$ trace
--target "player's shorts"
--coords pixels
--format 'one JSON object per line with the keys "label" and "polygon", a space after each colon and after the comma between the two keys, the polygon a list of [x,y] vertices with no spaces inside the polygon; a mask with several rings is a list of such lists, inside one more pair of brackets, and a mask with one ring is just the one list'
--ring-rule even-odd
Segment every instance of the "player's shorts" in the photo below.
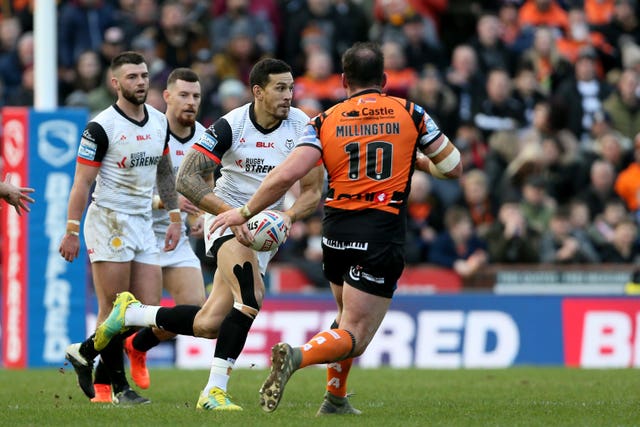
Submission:
{"label": "player's shorts", "polygon": [[84,224],[84,235],[90,262],[104,261],[115,262],[125,262],[134,261],[147,264],[158,264],[158,249],[154,232],[153,233],[151,216],[146,217],[142,215],[132,215],[97,206],[92,202],[88,208]]}
{"label": "player's shorts", "polygon": [[326,278],[334,284],[341,285],[345,282],[354,287],[366,293],[383,297],[391,298],[397,286],[397,282],[404,268],[404,249],[402,245],[385,242],[351,242],[331,240],[323,237],[322,243],[323,255],[323,270]]}
{"label": "player's shorts", "polygon": [[190,267],[200,269],[200,261],[191,247],[188,237],[183,234],[174,250],[166,252],[164,250],[165,240],[165,236],[156,234],[156,243],[159,250],[158,259],[158,263],[162,268],[169,267],[175,268]]}
{"label": "player's shorts", "polygon": [[[213,235],[209,236],[209,229],[216,216],[206,213],[204,221],[205,252],[209,257],[215,257],[221,243],[235,236],[229,227],[225,231],[224,235],[220,235],[218,229]],[[277,252],[277,248],[271,251],[267,251],[263,252],[259,251],[255,251],[257,256],[260,272],[264,277],[269,262]],[[216,245],[214,247],[214,242],[219,239],[225,239]]]}

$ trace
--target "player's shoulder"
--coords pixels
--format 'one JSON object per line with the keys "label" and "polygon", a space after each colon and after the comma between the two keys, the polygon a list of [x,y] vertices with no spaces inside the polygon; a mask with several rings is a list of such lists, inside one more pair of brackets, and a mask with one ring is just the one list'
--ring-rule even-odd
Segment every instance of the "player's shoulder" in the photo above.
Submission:
{"label": "player's shoulder", "polygon": [[150,120],[154,120],[159,121],[164,123],[168,123],[168,121],[165,114],[160,111],[154,107],[148,104],[144,104],[147,111]]}
{"label": "player's shoulder", "polygon": [[97,113],[93,118],[91,118],[90,122],[101,124],[101,125],[107,122],[111,122],[117,119],[120,115],[118,111],[114,108],[114,104]]}
{"label": "player's shoulder", "polygon": [[229,111],[219,119],[227,121],[231,125],[242,121],[249,120],[249,115],[250,103],[248,103]]}

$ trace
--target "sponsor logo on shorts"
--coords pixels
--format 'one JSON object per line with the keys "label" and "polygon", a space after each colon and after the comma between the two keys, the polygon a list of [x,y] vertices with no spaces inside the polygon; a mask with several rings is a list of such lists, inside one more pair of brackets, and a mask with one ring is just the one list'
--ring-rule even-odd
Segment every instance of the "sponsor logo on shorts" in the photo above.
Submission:
{"label": "sponsor logo on shorts", "polygon": [[340,241],[329,239],[323,237],[322,240],[323,244],[328,247],[339,250],[353,249],[358,250],[368,250],[368,242],[348,242]]}
{"label": "sponsor logo on shorts", "polygon": [[110,250],[116,253],[121,251],[124,250],[124,242],[122,237],[120,236],[112,236],[109,238],[108,245]]}

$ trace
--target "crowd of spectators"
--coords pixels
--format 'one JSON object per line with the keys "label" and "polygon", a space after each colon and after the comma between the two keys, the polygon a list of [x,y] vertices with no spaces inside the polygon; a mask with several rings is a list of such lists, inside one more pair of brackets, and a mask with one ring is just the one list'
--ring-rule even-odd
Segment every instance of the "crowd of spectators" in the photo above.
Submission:
{"label": "crowd of spectators", "polygon": [[[295,82],[294,103],[312,116],[345,97],[340,78],[340,55],[356,41],[372,40],[380,43],[384,52],[388,94],[406,97],[422,105],[461,151],[466,173],[458,183],[435,180],[416,171],[408,209],[407,256],[409,264],[434,263],[455,269],[461,276],[469,276],[488,263],[547,263],[640,262],[638,230],[640,201],[640,9],[636,0],[105,0],[63,0],[58,2],[58,55],[59,105],[87,107],[92,114],[105,108],[116,99],[109,82],[108,63],[113,56],[127,48],[142,52],[149,63],[151,78],[150,103],[163,110],[161,93],[168,73],[176,67],[192,67],[200,76],[204,95],[200,120],[206,127],[228,110],[250,99],[248,72],[259,57],[277,56],[293,66]],[[12,0],[0,5],[0,105],[33,105],[33,0]],[[283,248],[283,258],[294,259],[308,253],[308,275],[317,276],[317,215],[297,227],[289,248]]]}

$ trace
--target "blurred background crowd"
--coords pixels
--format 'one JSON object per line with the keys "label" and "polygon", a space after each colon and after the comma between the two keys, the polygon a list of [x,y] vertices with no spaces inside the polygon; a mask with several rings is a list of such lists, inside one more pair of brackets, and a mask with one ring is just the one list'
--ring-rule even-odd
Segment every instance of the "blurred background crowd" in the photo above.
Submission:
{"label": "blurred background crowd", "polygon": [[[636,263],[640,261],[638,229],[640,218],[640,10],[636,0],[505,0],[501,1],[435,0],[72,0],[58,2],[58,59],[59,105],[86,107],[94,115],[115,101],[108,68],[111,58],[126,49],[144,53],[152,76],[148,103],[164,111],[162,93],[168,73],[176,67],[192,67],[200,76],[203,92],[200,120],[206,127],[228,111],[250,100],[247,74],[259,57],[276,56],[292,65],[295,79],[294,104],[312,116],[346,97],[340,81],[340,55],[356,41],[371,40],[382,44],[388,78],[386,93],[411,99],[424,107],[463,154],[465,173],[460,181],[439,181],[419,171],[414,174],[408,209],[407,254],[408,264],[433,264],[453,269],[463,277],[470,277],[489,263]],[[33,104],[33,0],[3,1],[0,7],[0,106],[28,106]],[[281,249],[278,260],[296,263],[317,287],[325,286],[320,267],[320,214],[295,224],[288,241]]]}

